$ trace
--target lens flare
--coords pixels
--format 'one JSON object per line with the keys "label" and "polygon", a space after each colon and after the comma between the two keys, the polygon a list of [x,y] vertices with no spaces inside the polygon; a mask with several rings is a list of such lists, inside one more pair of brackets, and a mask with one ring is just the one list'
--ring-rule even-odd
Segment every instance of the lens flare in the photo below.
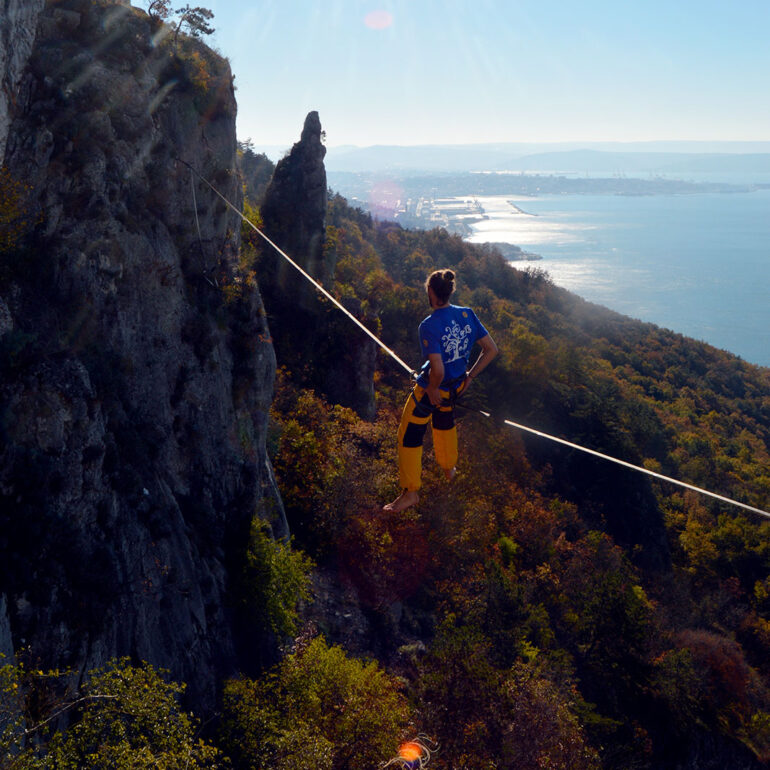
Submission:
{"label": "lens flare", "polygon": [[393,22],[393,18],[392,14],[384,10],[375,10],[368,13],[364,18],[364,22],[367,27],[374,30],[382,30],[391,26]]}
{"label": "lens flare", "polygon": [[369,194],[369,208],[371,213],[378,218],[392,220],[402,204],[404,196],[404,191],[402,187],[394,181],[389,179],[380,179],[375,182]]}
{"label": "lens flare", "polygon": [[411,762],[420,758],[423,752],[421,746],[414,742],[408,742],[401,745],[399,749],[399,757]]}
{"label": "lens flare", "polygon": [[391,767],[396,767],[400,770],[425,770],[431,758],[431,752],[436,750],[437,748],[427,736],[420,735],[415,738],[401,744],[398,750],[398,755],[380,767],[384,770]]}

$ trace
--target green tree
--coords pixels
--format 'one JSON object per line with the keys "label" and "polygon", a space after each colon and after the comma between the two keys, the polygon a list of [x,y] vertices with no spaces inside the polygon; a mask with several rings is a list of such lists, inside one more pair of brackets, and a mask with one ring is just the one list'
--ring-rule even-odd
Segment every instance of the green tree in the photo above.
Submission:
{"label": "green tree", "polygon": [[298,604],[310,598],[309,585],[312,561],[300,551],[294,551],[286,544],[275,541],[269,533],[266,524],[257,518],[253,520],[243,579],[245,599],[249,612],[279,636],[291,636],[297,632]]}
{"label": "green tree", "polygon": [[228,681],[224,694],[223,743],[238,767],[271,770],[353,770],[377,766],[394,754],[407,726],[409,710],[396,681],[372,662],[365,662],[347,656],[341,648],[328,646],[321,636],[305,641],[276,668],[258,681],[240,679]]}
{"label": "green tree", "polygon": [[188,4],[182,8],[176,9],[175,14],[178,18],[174,33],[174,45],[176,45],[180,31],[184,31],[192,37],[197,38],[203,35],[210,35],[216,30],[207,23],[215,16],[211,10],[201,7],[192,7]]}
{"label": "green tree", "polygon": [[216,768],[224,766],[218,750],[197,737],[197,725],[194,719],[181,709],[178,698],[184,690],[184,685],[166,682],[160,671],[145,663],[137,667],[129,665],[127,659],[111,661],[106,667],[93,672],[84,687],[76,721],[63,733],[56,733],[49,747],[49,765],[58,770],[85,770],[89,768],[168,768]]}
{"label": "green tree", "polygon": [[[181,708],[178,700],[185,686],[166,681],[165,674],[146,663],[134,667],[125,659],[111,661],[104,668],[92,671],[85,684],[74,694],[66,694],[66,675],[59,672],[27,671],[22,665],[8,664],[0,669],[0,766],[8,769],[95,770],[109,767],[118,770],[205,768],[212,769],[224,767],[227,763],[218,750],[198,737],[198,723]],[[70,723],[65,730],[53,731],[62,716]]]}

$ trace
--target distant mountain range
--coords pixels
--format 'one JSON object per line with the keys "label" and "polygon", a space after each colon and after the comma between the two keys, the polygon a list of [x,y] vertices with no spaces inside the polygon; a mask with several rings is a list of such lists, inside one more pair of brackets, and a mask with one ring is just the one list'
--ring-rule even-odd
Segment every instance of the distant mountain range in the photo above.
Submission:
{"label": "distant mountain range", "polygon": [[770,142],[647,142],[643,143],[537,144],[508,143],[498,144],[348,147],[329,147],[326,158],[327,170],[333,172],[396,172],[400,175],[419,174],[431,171],[453,172],[464,171],[480,171],[543,172],[569,174],[672,174],[695,173],[770,173]]}

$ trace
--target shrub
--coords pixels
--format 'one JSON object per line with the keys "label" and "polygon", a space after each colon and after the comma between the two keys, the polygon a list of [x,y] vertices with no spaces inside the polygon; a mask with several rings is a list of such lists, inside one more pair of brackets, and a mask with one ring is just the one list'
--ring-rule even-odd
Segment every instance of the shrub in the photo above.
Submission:
{"label": "shrub", "polygon": [[[84,685],[73,697],[61,696],[66,676],[58,672],[26,671],[23,666],[9,664],[0,669],[0,704],[2,767],[23,770],[35,768],[53,768],[57,770],[84,770],[110,767],[119,770],[137,770],[162,767],[167,770],[206,768],[210,770],[224,766],[224,761],[217,749],[197,737],[198,726],[195,720],[181,709],[178,699],[185,686],[165,681],[163,673],[146,663],[136,668],[123,659],[110,661],[104,668],[93,671]],[[69,726],[50,735],[49,731],[64,714],[70,719]]]}
{"label": "shrub", "polygon": [[260,680],[236,679],[227,683],[224,694],[223,743],[238,767],[277,770],[351,770],[378,766],[381,762],[394,754],[406,727],[409,714],[406,703],[394,680],[374,663],[349,658],[341,648],[328,646],[322,636],[303,643],[276,668]]}
{"label": "shrub", "polygon": [[280,636],[290,636],[296,633],[299,602],[311,598],[308,590],[312,561],[300,551],[292,551],[289,545],[275,541],[270,535],[266,524],[256,517],[252,524],[244,572],[244,584],[245,600],[249,609],[263,625]]}

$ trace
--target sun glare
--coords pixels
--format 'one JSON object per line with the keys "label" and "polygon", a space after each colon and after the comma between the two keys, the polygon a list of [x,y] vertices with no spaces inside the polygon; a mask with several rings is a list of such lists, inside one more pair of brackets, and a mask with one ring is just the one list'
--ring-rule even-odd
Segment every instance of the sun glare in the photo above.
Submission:
{"label": "sun glare", "polygon": [[368,13],[364,18],[364,22],[367,27],[374,30],[382,30],[391,26],[393,22],[393,18],[392,14],[384,10],[375,10]]}

